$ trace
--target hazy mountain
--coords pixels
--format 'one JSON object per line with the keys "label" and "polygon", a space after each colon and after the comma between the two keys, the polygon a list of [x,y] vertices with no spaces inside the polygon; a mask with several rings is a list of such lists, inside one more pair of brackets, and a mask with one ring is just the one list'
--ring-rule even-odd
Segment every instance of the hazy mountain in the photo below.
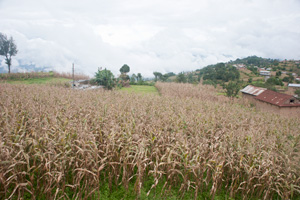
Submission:
{"label": "hazy mountain", "polygon": [[[25,63],[24,61],[20,60],[16,61],[18,62],[13,63],[13,65],[11,67],[11,72],[15,73],[20,72],[24,73],[25,72],[35,72],[42,71],[46,72],[47,71],[51,71],[52,69],[51,67],[43,66],[44,67],[37,66],[33,63]],[[7,64],[6,66],[4,59],[0,60],[0,73],[7,73],[8,71]]]}

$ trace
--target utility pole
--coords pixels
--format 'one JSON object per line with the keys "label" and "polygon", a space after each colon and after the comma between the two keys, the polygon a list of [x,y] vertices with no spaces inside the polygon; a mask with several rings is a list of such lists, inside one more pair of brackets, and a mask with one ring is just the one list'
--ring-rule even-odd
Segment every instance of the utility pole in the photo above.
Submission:
{"label": "utility pole", "polygon": [[75,84],[74,73],[74,64],[73,62],[72,69],[72,77],[73,81],[72,88],[74,89]]}

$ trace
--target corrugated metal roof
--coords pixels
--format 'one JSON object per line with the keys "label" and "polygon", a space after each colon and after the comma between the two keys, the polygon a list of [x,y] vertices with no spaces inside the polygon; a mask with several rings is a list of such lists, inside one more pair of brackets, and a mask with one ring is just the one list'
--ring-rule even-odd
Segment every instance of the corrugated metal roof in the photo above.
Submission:
{"label": "corrugated metal roof", "polygon": [[293,84],[289,83],[288,86],[289,87],[300,87],[300,84]]}
{"label": "corrugated metal roof", "polygon": [[266,88],[257,87],[250,85],[247,86],[243,89],[240,91],[243,93],[249,94],[255,96],[257,96],[266,90]]}
{"label": "corrugated metal roof", "polygon": [[[293,106],[292,107],[296,106],[300,106],[300,104],[298,100],[297,100],[291,95],[284,94],[276,92],[269,90],[265,90],[264,92],[254,98],[256,99],[265,102],[282,107],[284,106],[287,107]],[[293,103],[290,102],[290,100],[293,100]]]}

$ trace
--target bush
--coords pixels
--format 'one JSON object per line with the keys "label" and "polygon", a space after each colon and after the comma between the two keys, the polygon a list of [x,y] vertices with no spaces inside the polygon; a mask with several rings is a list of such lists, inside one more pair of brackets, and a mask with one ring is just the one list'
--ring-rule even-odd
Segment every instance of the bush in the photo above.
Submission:
{"label": "bush", "polygon": [[205,85],[211,85],[215,87],[216,89],[217,85],[214,81],[210,80],[204,80],[202,84]]}
{"label": "bush", "polygon": [[238,82],[234,82],[230,81],[224,88],[226,92],[226,95],[229,97],[235,97],[237,96],[240,89],[240,86]]}
{"label": "bush", "polygon": [[269,78],[266,82],[267,84],[272,85],[278,85],[283,86],[284,85],[282,81],[282,80],[277,77],[273,77]]}
{"label": "bush", "polygon": [[98,84],[99,85],[103,85],[104,87],[105,88],[110,90],[111,89],[116,86],[114,76],[112,72],[109,70],[105,69],[103,70],[98,70],[98,71],[95,76],[95,79]]}

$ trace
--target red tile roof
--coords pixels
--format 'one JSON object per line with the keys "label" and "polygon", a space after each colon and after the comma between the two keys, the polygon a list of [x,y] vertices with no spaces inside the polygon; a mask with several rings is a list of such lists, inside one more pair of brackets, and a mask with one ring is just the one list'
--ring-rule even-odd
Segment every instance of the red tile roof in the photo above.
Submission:
{"label": "red tile roof", "polygon": [[[259,95],[254,98],[256,99],[265,102],[281,107],[296,107],[300,106],[300,102],[297,100],[291,95],[284,94],[276,92],[270,90],[266,90]],[[290,100],[294,100],[294,103],[290,103]]]}

